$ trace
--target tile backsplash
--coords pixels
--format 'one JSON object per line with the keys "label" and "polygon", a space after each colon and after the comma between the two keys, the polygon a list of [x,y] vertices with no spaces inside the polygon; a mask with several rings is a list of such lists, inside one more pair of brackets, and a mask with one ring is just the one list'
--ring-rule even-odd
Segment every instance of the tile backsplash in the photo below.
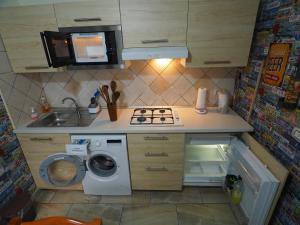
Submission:
{"label": "tile backsplash", "polygon": [[[121,93],[118,103],[119,107],[134,106],[168,105],[185,106],[194,106],[196,101],[197,91],[198,87],[206,87],[209,91],[208,105],[213,105],[216,100],[212,93],[217,89],[226,89],[233,94],[236,71],[238,68],[230,68],[188,69],[183,67],[178,60],[166,60],[132,61],[130,66],[126,69],[94,70],[81,70],[53,73],[17,74],[13,73],[4,47],[0,39],[0,87],[1,93],[12,121],[15,127],[22,125],[30,120],[31,107],[35,107],[38,111],[40,108],[40,98],[43,93],[52,107],[67,107],[73,103],[69,101],[63,106],[61,101],[65,97],[73,97],[82,106],[88,106],[91,97],[100,85],[109,84],[111,80],[115,80]],[[100,105],[105,108],[105,102],[100,98]]]}
{"label": "tile backsplash", "polygon": [[[55,107],[59,107],[63,106],[61,102],[62,98],[67,96],[75,98],[81,106],[88,106],[91,97],[100,85],[109,84],[111,80],[115,80],[121,93],[118,105],[122,107],[131,106],[169,105],[184,106],[193,106],[196,100],[197,90],[200,87],[206,87],[210,92],[209,104],[213,105],[216,99],[212,95],[213,91],[217,89],[226,89],[232,93],[234,88],[234,81],[236,73],[236,68],[198,69],[186,69],[180,64],[178,60],[151,60],[149,61],[132,61],[128,69],[120,70],[115,69],[111,70],[83,70],[71,71],[60,73],[54,73],[40,74],[40,80],[37,82],[42,83],[47,98],[50,104]],[[101,98],[100,102],[102,106],[106,106]]]}

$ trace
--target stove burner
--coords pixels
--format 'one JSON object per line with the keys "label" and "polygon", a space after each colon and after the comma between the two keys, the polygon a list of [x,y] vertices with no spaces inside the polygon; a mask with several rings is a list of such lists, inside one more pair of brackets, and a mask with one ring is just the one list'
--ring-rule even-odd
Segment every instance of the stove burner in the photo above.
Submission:
{"label": "stove burner", "polygon": [[160,109],[159,112],[163,114],[164,112],[165,114],[165,110],[164,109]]}
{"label": "stove burner", "polygon": [[145,109],[141,109],[140,112],[141,113],[143,114],[147,112],[146,111]]}
{"label": "stove burner", "polygon": [[143,117],[139,117],[138,116],[137,121],[141,123],[146,121],[146,117],[145,117],[141,116]]}
{"label": "stove burner", "polygon": [[160,121],[164,122],[166,120],[163,116],[162,118],[161,116]]}

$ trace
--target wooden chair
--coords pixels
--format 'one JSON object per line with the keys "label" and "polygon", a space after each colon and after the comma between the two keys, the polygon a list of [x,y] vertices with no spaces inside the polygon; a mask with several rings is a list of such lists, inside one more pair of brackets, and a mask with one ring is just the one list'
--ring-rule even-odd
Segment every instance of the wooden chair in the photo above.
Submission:
{"label": "wooden chair", "polygon": [[60,217],[56,216],[58,217],[49,217],[33,221],[29,222],[22,222],[20,218],[14,217],[16,218],[11,219],[8,225],[102,225],[102,221],[101,218],[97,218],[91,221],[87,222],[76,220],[70,218],[64,217]]}

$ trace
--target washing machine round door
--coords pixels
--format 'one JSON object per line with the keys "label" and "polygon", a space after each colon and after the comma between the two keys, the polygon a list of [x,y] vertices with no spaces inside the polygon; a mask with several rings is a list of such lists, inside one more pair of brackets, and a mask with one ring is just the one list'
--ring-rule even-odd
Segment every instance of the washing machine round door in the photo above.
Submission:
{"label": "washing machine round door", "polygon": [[91,172],[100,177],[109,177],[114,175],[117,171],[117,164],[115,160],[110,156],[105,154],[102,154],[98,153],[100,154],[95,154],[90,157],[88,161],[88,167]]}
{"label": "washing machine round door", "polygon": [[78,183],[82,181],[86,173],[86,169],[83,160],[78,156],[73,155],[69,155],[62,153],[52,155],[47,158],[41,163],[39,173],[41,178],[47,183],[54,186],[61,187],[70,186]]}

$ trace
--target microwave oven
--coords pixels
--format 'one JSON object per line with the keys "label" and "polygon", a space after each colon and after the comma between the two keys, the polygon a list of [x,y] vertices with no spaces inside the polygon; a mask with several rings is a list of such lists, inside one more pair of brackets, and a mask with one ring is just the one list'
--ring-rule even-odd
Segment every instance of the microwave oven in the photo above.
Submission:
{"label": "microwave oven", "polygon": [[114,26],[79,27],[73,27],[59,28],[59,32],[49,31],[45,31],[40,33],[48,64],[51,67],[57,68],[64,66],[75,67],[79,66],[81,67],[92,66],[108,68],[112,68],[121,67],[122,63],[121,55],[122,47],[122,41],[121,28],[118,24]]}

